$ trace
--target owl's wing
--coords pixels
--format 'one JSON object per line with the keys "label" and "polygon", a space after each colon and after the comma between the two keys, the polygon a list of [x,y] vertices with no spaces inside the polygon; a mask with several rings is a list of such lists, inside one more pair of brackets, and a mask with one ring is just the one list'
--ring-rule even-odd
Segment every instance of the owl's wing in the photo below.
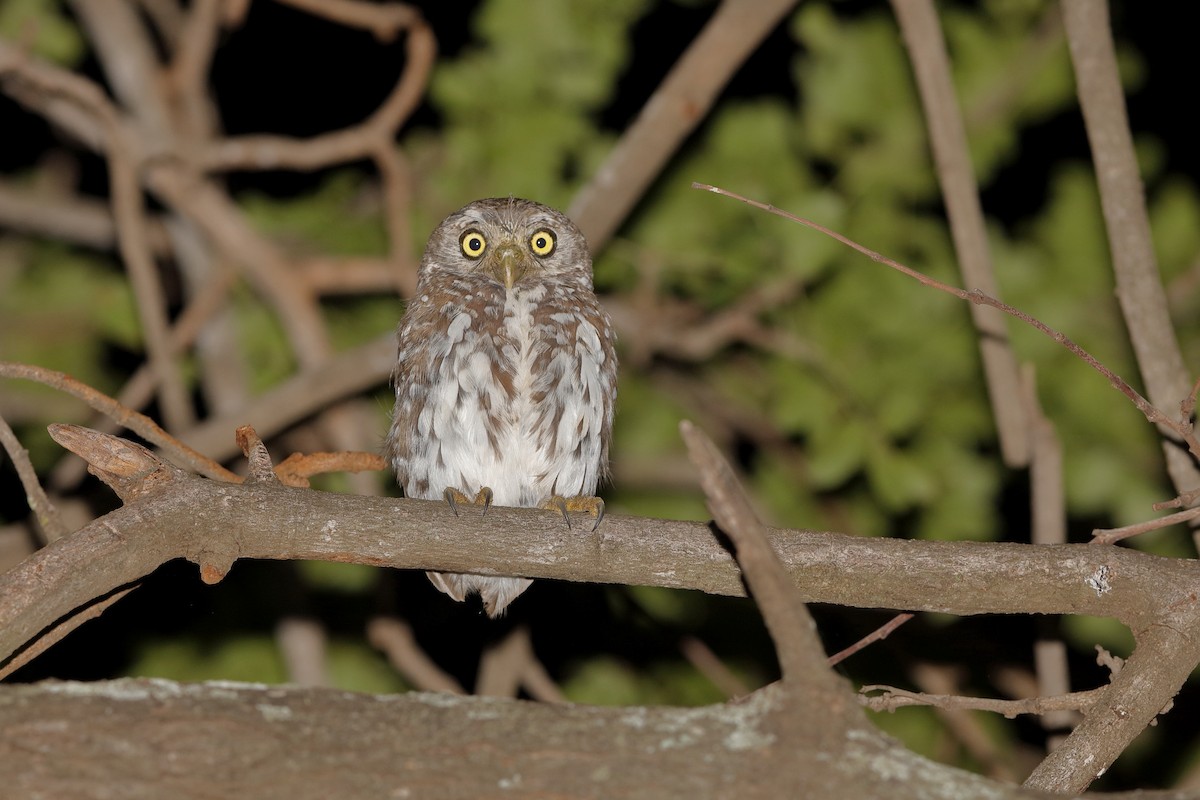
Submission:
{"label": "owl's wing", "polygon": [[412,453],[413,437],[428,380],[427,375],[428,349],[419,333],[421,322],[419,309],[410,306],[398,329],[398,343],[397,360],[391,376],[396,398],[391,424],[385,444],[384,455],[394,471],[400,484],[406,486],[408,479],[408,467]]}

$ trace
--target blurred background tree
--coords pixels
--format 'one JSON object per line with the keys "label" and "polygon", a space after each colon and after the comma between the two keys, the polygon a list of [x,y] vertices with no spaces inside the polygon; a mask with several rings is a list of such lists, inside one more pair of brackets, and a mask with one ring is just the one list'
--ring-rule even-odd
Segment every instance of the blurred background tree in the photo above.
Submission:
{"label": "blurred background tree", "polygon": [[[696,520],[708,517],[676,431],[679,418],[693,418],[731,454],[768,523],[872,536],[1029,541],[1027,477],[1001,466],[968,309],[799,226],[690,189],[692,180],[723,186],[810,218],[946,282],[961,284],[907,54],[887,4],[811,1],[800,5],[749,59],[615,236],[596,252],[595,283],[615,308],[622,360],[610,511]],[[363,691],[402,691],[408,684],[363,637],[364,622],[384,609],[407,618],[421,647],[465,686],[473,685],[481,653],[517,626],[528,625],[538,657],[569,699],[593,703],[708,703],[726,696],[694,658],[695,642],[712,651],[747,689],[777,677],[770,642],[749,602],[658,589],[537,584],[501,624],[436,595],[422,578],[339,564],[242,564],[218,587],[202,586],[188,564],[162,570],[131,596],[18,675],[21,680],[129,675],[280,681],[295,678],[278,644],[281,621],[300,614],[327,635],[324,662],[333,684]],[[406,170],[408,263],[443,215],[477,197],[512,194],[567,208],[712,13],[710,3],[634,0],[559,3],[486,0],[467,4],[418,4],[440,47],[427,91],[395,142]],[[1136,386],[1138,376],[1115,300],[1103,224],[1058,7],[1025,0],[945,3],[940,10],[1004,299],[1067,334]],[[0,358],[59,369],[115,395],[146,357],[134,296],[110,239],[30,230],[12,210],[15,196],[98,209],[110,193],[104,160],[57,135],[41,118],[0,93]],[[223,32],[209,76],[222,128],[229,135],[270,132],[304,137],[355,124],[379,106],[403,68],[406,39],[387,42],[271,2],[256,2],[239,25]],[[1114,23],[1161,267],[1187,362],[1200,360],[1200,234],[1195,145],[1176,113],[1188,44],[1165,10],[1116,2]],[[1092,529],[1144,520],[1152,503],[1172,496],[1155,431],[1098,375],[1043,336],[1012,325],[1017,354],[1037,367],[1039,396],[1063,443],[1070,536],[1084,542]],[[370,162],[354,161],[331,169],[231,172],[224,184],[246,216],[292,258],[385,259],[392,244],[378,177]],[[842,667],[853,680],[913,685],[948,679],[952,692],[1003,694],[1006,676],[1030,674],[1036,627],[1031,620],[960,620],[926,615]],[[878,720],[917,752],[986,771],[1019,775],[1044,744],[1036,726],[910,709]],[[284,325],[253,287],[238,280],[221,316],[229,361],[253,395],[279,384],[298,368]],[[0,36],[27,44],[35,54],[103,82],[103,72],[72,10],[50,0],[10,0],[0,7]],[[1173,784],[1196,763],[1195,699],[1186,695],[1105,780],[1104,788]],[[44,433],[48,423],[91,419],[82,405],[35,384],[4,382],[0,407],[45,476],[65,457]],[[327,291],[320,310],[339,353],[387,335],[403,312],[403,297],[385,285]],[[1113,622],[1072,619],[1063,627],[1080,687],[1102,680],[1092,645],[1128,652],[1128,634]],[[886,620],[886,615],[820,607],[815,610],[831,653]],[[26,540],[27,507],[10,463],[0,462],[0,524],[7,541]],[[198,418],[215,415],[204,364],[189,352],[180,360]],[[329,447],[307,421],[268,442],[276,456]],[[381,442],[392,397],[382,378],[371,393],[364,448]],[[168,256],[160,261],[170,314],[180,313],[190,296],[182,265]],[[1133,543],[1163,554],[1193,556],[1187,536],[1171,528]],[[60,480],[55,487],[101,510],[116,502],[100,486]],[[338,475],[319,488],[363,491]],[[377,474],[375,491],[397,493],[390,475]],[[986,748],[972,743],[961,724],[983,731]]]}

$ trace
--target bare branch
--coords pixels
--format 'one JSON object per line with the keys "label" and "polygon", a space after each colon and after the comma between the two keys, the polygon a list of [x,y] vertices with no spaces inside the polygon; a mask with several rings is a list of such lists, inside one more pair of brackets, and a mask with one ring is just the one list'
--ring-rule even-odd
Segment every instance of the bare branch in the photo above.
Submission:
{"label": "bare branch", "polygon": [[[1189,395],[1190,377],[1176,339],[1154,251],[1144,195],[1118,71],[1109,18],[1108,3],[1089,0],[1064,0],[1062,7],[1066,31],[1087,133],[1093,156],[1117,288],[1116,293],[1149,399],[1160,408],[1175,407]],[[1178,493],[1200,488],[1200,449],[1187,417],[1178,421],[1151,420],[1159,423],[1168,469]],[[1180,437],[1191,450],[1191,459],[1169,440]],[[1193,533],[1200,547],[1200,530]]]}
{"label": "bare branch", "polygon": [[346,26],[370,30],[378,40],[385,42],[390,41],[402,30],[410,29],[423,21],[415,7],[400,3],[378,4],[353,0],[278,0],[283,3]]}
{"label": "bare branch", "polygon": [[[137,501],[40,550],[0,579],[0,653],[11,652],[52,622],[113,589],[132,583],[174,557],[215,564],[239,558],[332,560],[407,568],[697,589],[715,594],[744,595],[740,570],[706,524],[608,515],[596,536],[564,535],[560,517],[543,510],[492,508],[486,518],[467,515],[457,519],[439,502],[342,495],[263,484],[234,484],[201,479],[165,466],[132,471],[161,477]],[[1188,597],[1200,579],[1200,568],[1191,562],[1090,545],[1041,546],[871,539],[819,532],[769,530],[768,538],[803,600],[875,608],[904,608],[962,614],[999,613],[1080,613],[1117,618],[1141,631],[1161,618],[1164,599]],[[96,434],[84,451],[90,460],[110,458],[109,437]],[[996,581],[996,563],[1037,580]],[[1185,613],[1191,606],[1178,606],[1171,613]],[[942,587],[932,597],[928,585]]]}
{"label": "bare branch", "polygon": [[410,626],[403,620],[393,617],[378,617],[371,620],[367,627],[367,638],[374,647],[384,652],[392,666],[411,684],[420,690],[444,692],[459,695],[466,694],[464,688],[451,676],[440,668],[424,651],[416,641]]}
{"label": "bare branch", "polygon": [[[55,683],[0,687],[0,716],[11,735],[0,739],[0,769],[13,796],[80,797],[78,772],[62,770],[65,758],[100,786],[121,786],[122,796],[199,798],[215,796],[381,798],[404,791],[440,797],[489,797],[516,791],[531,797],[649,797],[685,800],[735,796],[743,800],[775,800],[786,797],[829,797],[913,800],[930,796],[1038,800],[1042,795],[931,762],[910,752],[864,722],[833,748],[797,748],[794,740],[779,735],[780,722],[791,712],[781,686],[770,686],[741,701],[703,708],[566,706],[416,692],[388,697],[280,686],[175,683],[158,680],[122,680],[93,684]],[[829,712],[800,714],[795,722],[816,737],[828,724]],[[146,753],[155,753],[170,764],[170,770],[147,768]],[[214,750],[194,747],[197,739],[212,743],[222,769],[213,771]],[[55,756],[30,758],[30,750]]]}
{"label": "bare branch", "polygon": [[[933,0],[891,0],[911,59],[921,98],[955,248],[964,282],[991,296],[1000,297],[987,244],[986,230],[962,117],[951,78],[950,63]],[[970,308],[976,330],[1003,460],[1008,467],[1022,467],[1029,463],[1028,433],[1019,390],[1017,363],[1011,345],[1004,316],[994,309],[972,303]]]}
{"label": "bare branch", "polygon": [[0,362],[0,377],[31,380],[63,391],[82,400],[94,409],[107,416],[157,446],[188,467],[208,477],[226,481],[241,481],[239,477],[219,464],[174,438],[148,417],[123,406],[115,400],[61,372],[34,366],[9,362]]}
{"label": "bare branch", "polygon": [[313,12],[352,6],[378,19],[388,18],[386,25],[400,27],[407,31],[407,60],[399,79],[389,95],[369,119],[358,125],[307,139],[273,135],[249,135],[226,138],[209,146],[201,156],[202,168],[208,171],[290,169],[311,170],[350,160],[377,156],[381,147],[390,146],[395,134],[415,109],[424,93],[436,54],[436,41],[429,27],[413,8],[400,4],[377,7],[369,4],[340,1],[338,6],[290,0],[294,4]]}
{"label": "bare branch", "polygon": [[287,668],[288,682],[302,686],[319,687],[332,685],[327,668],[327,637],[325,629],[318,620],[308,617],[290,615],[280,620],[275,629],[275,639]]}
{"label": "bare branch", "polygon": [[816,681],[819,675],[832,675],[821,657],[823,649],[815,630],[815,624],[804,605],[801,595],[790,582],[768,542],[765,529],[755,515],[731,468],[710,440],[689,422],[683,421],[679,426],[692,461],[700,472],[700,479],[715,521],[732,540],[747,582],[760,608],[777,649],[784,681]]}
{"label": "bare branch", "polygon": [[310,486],[309,478],[315,475],[337,472],[352,472],[379,471],[388,469],[388,464],[380,454],[364,452],[341,452],[339,453],[323,453],[293,454],[284,459],[274,470],[276,476],[287,486],[306,488]]}
{"label": "bare branch", "polygon": [[83,608],[66,619],[43,632],[39,638],[27,647],[22,649],[0,668],[0,680],[4,679],[23,666],[32,661],[84,623],[97,617],[140,585],[140,583],[111,593],[107,596]]}
{"label": "bare branch", "polygon": [[1113,544],[1119,541],[1138,535],[1196,519],[1200,517],[1200,506],[1156,519],[1111,529],[1093,529],[1093,544]]}
{"label": "bare branch", "polygon": [[850,646],[829,657],[827,661],[829,666],[833,666],[865,648],[874,642],[883,640],[899,627],[913,618],[914,614],[905,612],[897,615],[874,631]]}
{"label": "bare branch", "polygon": [[769,204],[753,200],[721,188],[701,183],[693,183],[692,187],[731,198],[810,228],[830,237],[876,261],[900,272],[926,285],[975,304],[984,304],[998,309],[1029,325],[1063,346],[1106,378],[1113,387],[1128,397],[1149,422],[1168,428],[1181,438],[1196,457],[1200,459],[1200,445],[1190,424],[1181,423],[1165,414],[1089,353],[1065,335],[1051,328],[1035,318],[976,289],[966,290],[938,281],[843,236],[815,222],[795,215]]}
{"label": "bare branch", "polygon": [[680,652],[702,674],[728,697],[734,698],[744,696],[750,693],[749,687],[701,640],[693,636],[685,636],[679,643]]}
{"label": "bare branch", "polygon": [[797,0],[725,0],[645,105],[639,115],[589,183],[578,192],[567,213],[580,227],[594,252],[604,246],[686,136],[704,119],[720,92],[739,67],[795,4]]}
{"label": "bare branch", "polygon": [[252,424],[262,436],[269,438],[339,399],[349,398],[383,383],[394,366],[397,347],[394,334],[389,333],[312,368],[305,369],[265,392],[249,400],[247,404],[230,413],[211,418],[184,434],[181,439],[192,447],[224,460],[238,452],[228,432],[242,424]]}
{"label": "bare branch", "polygon": [[[875,711],[894,711],[899,708],[911,706],[931,706],[941,708],[978,710],[994,712],[1011,719],[1024,714],[1045,714],[1058,711],[1081,711],[1092,707],[1100,698],[1103,689],[1095,689],[1058,696],[1008,700],[915,692],[885,685],[863,685],[860,698],[864,706]],[[871,697],[871,692],[881,692]]]}
{"label": "bare branch", "polygon": [[25,493],[27,502],[37,521],[44,543],[55,540],[69,533],[56,508],[44,491],[26,451],[5,419],[0,414],[0,445],[7,453],[13,464]]}

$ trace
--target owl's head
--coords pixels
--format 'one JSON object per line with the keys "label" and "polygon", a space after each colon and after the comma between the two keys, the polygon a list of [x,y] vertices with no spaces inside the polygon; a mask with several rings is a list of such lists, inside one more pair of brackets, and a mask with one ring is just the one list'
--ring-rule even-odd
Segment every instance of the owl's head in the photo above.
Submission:
{"label": "owl's head", "polygon": [[489,282],[506,289],[548,283],[574,283],[591,288],[591,261],[585,239],[575,224],[561,212],[531,201],[510,197],[484,199],[473,202],[444,219],[430,236],[422,259],[420,276],[422,280],[440,277],[462,277]]}

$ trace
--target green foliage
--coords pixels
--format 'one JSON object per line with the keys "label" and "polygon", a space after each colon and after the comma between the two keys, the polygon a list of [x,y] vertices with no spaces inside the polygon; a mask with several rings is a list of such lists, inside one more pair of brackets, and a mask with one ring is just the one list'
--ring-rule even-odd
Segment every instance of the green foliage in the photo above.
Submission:
{"label": "green foliage", "polygon": [[330,174],[316,190],[305,194],[299,202],[295,198],[280,199],[255,191],[244,192],[238,198],[239,204],[256,227],[284,244],[296,255],[323,254],[381,256],[387,252],[387,242],[384,226],[378,212],[377,204],[363,202],[369,189],[364,184],[361,173],[344,170]]}
{"label": "green foliage", "polygon": [[379,572],[377,568],[364,565],[318,561],[303,561],[297,563],[298,570],[308,585],[315,589],[321,589],[345,593],[363,593],[374,589],[379,583]]}
{"label": "green foliage", "polygon": [[230,308],[240,343],[241,356],[251,368],[248,373],[251,391],[258,393],[270,388],[294,373],[296,364],[279,320],[244,287],[239,287],[231,296]]}
{"label": "green foliage", "polygon": [[565,206],[571,195],[565,175],[578,171],[583,161],[592,160],[604,140],[597,137],[590,117],[610,99],[616,79],[628,56],[627,30],[643,11],[643,0],[565,4],[547,0],[530,3],[517,0],[494,0],[483,5],[469,23],[477,42],[455,61],[438,63],[429,95],[445,121],[435,141],[418,137],[413,143],[419,155],[423,147],[437,148],[437,173],[427,176],[436,195],[420,210],[428,216],[427,232],[446,211],[478,197],[511,195],[534,197],[548,204]]}
{"label": "green foliage", "polygon": [[1077,615],[1062,618],[1062,631],[1065,638],[1081,650],[1090,651],[1100,645],[1117,657],[1126,658],[1133,652],[1134,640],[1128,628],[1115,620],[1111,619]]}
{"label": "green foliage", "polygon": [[339,688],[361,692],[389,694],[412,689],[397,674],[395,670],[379,652],[369,648],[360,637],[351,640],[333,639],[327,647],[327,666],[332,685]]}
{"label": "green foliage", "polygon": [[127,676],[168,678],[174,680],[194,682],[217,679],[270,683],[283,683],[286,679],[283,661],[273,639],[268,634],[250,635],[226,635],[216,642],[177,638],[147,641],[126,671]]}
{"label": "green foliage", "polygon": [[67,66],[76,64],[83,56],[83,39],[75,25],[67,16],[62,5],[55,0],[5,0],[0,6],[0,37],[12,42],[20,42],[40,57]]}
{"label": "green foliage", "polygon": [[[265,683],[283,683],[288,680],[284,663],[274,638],[266,634],[227,635],[216,641],[208,642],[187,638],[176,638],[147,641],[125,672],[128,677],[159,677],[182,681],[226,680]],[[394,693],[408,688],[382,656],[368,647],[362,640],[344,641],[336,639],[328,643],[326,654],[328,670],[333,686],[362,692]]]}
{"label": "green foliage", "polygon": [[0,261],[0,359],[22,361],[68,372],[79,379],[105,391],[119,384],[105,367],[102,349],[109,345],[133,350],[140,349],[140,336],[132,293],[126,278],[112,260],[50,242],[25,247],[26,258]]}
{"label": "green foliage", "polygon": [[[50,242],[0,242],[0,360],[32,364],[64,372],[102,391],[114,394],[122,383],[110,366],[113,351],[141,351],[141,338],[132,293],[126,278],[112,260]],[[3,412],[10,402],[12,411],[28,410],[7,418],[12,426],[23,428],[21,438],[36,469],[47,469],[62,457],[62,449],[43,432],[50,422],[85,423],[91,410],[57,390],[29,381],[6,381],[0,388],[0,396],[9,402],[0,406]]]}
{"label": "green foliage", "polygon": [[575,665],[562,685],[563,691],[572,702],[600,705],[681,705],[688,706],[710,704],[723,701],[725,697],[709,681],[684,662],[670,662],[656,663],[641,669],[611,657],[599,656]]}

